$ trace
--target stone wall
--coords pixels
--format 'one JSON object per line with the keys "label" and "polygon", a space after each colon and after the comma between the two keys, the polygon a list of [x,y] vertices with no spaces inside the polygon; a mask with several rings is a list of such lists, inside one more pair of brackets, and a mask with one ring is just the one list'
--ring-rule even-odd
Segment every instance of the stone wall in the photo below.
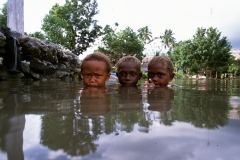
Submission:
{"label": "stone wall", "polygon": [[[80,69],[81,61],[78,56],[74,54],[70,51],[61,49],[60,45],[51,43],[41,40],[37,38],[25,36],[18,33],[12,31],[8,35],[1,27],[0,34],[0,80],[21,79],[43,80],[52,79],[62,79],[60,80],[71,79],[76,80],[80,79]],[[10,38],[10,42],[16,41],[17,49],[14,50],[14,47],[9,47],[8,43]],[[9,67],[9,63],[12,63],[16,66],[12,67]],[[17,60],[20,56],[20,63],[16,64]],[[20,50],[17,54],[15,50]],[[10,51],[13,50],[14,54]],[[19,67],[15,67],[19,65]],[[19,55],[17,56],[13,55]]]}

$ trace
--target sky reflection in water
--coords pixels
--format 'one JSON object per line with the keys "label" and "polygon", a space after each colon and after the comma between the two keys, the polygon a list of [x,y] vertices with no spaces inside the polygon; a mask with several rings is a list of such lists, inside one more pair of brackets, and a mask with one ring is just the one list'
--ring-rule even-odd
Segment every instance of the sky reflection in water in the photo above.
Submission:
{"label": "sky reflection in water", "polygon": [[[88,90],[82,91],[81,84],[68,84],[61,82],[50,84],[46,83],[39,85],[30,84],[29,86],[19,84],[9,91],[7,87],[0,87],[1,91],[0,98],[3,100],[4,108],[0,110],[0,160],[7,160],[8,154],[13,152],[21,154],[21,151],[24,155],[24,159],[47,159],[57,160],[62,159],[102,159],[106,160],[125,159],[162,159],[166,160],[179,159],[223,159],[234,160],[239,158],[240,154],[238,150],[240,146],[240,139],[239,135],[240,131],[239,110],[239,81],[232,82],[227,85],[221,85],[226,83],[221,81],[195,82],[178,81],[182,88],[148,90],[143,93],[140,86],[124,88],[117,85],[111,85],[107,90],[96,91]],[[233,118],[229,119],[229,112],[234,109],[236,114]],[[21,133],[23,138],[22,146],[22,150],[18,150],[21,146]],[[10,148],[13,143],[11,142],[15,142],[15,148]],[[144,104],[149,108],[144,108]]]}

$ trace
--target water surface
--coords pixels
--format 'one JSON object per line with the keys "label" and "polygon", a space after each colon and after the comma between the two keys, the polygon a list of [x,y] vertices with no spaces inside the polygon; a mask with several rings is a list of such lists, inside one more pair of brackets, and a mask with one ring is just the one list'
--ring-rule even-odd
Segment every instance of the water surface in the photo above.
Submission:
{"label": "water surface", "polygon": [[72,82],[52,81],[39,82],[20,82],[16,81],[6,82],[0,82],[0,160],[83,160],[93,159],[116,160],[122,159],[137,160],[144,160],[148,159],[155,160],[171,160],[175,159],[182,160],[189,160],[193,159],[200,160],[204,159],[218,160],[216,159],[238,160],[240,156],[239,148],[240,146],[240,122],[239,118],[240,112],[240,80],[176,80],[172,83],[180,84],[181,88],[157,88],[153,90],[149,90],[145,89],[140,85],[136,87],[122,87],[114,82],[109,82],[108,86],[106,90],[99,89],[83,88],[81,82],[76,83]]}

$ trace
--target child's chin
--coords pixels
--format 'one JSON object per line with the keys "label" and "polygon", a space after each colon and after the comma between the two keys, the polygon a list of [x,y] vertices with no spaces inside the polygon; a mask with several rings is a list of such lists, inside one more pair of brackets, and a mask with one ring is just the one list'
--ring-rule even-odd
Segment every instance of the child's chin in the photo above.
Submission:
{"label": "child's chin", "polygon": [[85,86],[89,87],[102,87],[100,85],[96,84],[90,84]]}
{"label": "child's chin", "polygon": [[129,86],[136,86],[136,84],[130,83],[124,83],[120,85]]}
{"label": "child's chin", "polygon": [[155,87],[167,87],[165,85],[155,84]]}

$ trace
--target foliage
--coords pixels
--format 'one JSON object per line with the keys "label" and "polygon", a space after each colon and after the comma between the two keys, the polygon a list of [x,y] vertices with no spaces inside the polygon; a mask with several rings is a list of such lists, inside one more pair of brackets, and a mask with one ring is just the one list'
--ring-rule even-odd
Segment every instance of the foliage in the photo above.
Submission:
{"label": "foliage", "polygon": [[37,32],[27,34],[29,33],[26,33],[24,34],[30,37],[34,37],[42,40],[46,40],[47,39],[46,34],[45,36],[42,32],[37,31]]}
{"label": "foliage", "polygon": [[221,72],[223,68],[224,67],[228,65],[228,60],[230,57],[230,51],[231,47],[229,42],[228,42],[226,37],[224,37],[220,38],[221,34],[221,32],[220,32],[215,28],[209,27],[211,28],[206,29],[202,28],[198,28],[196,33],[194,36],[193,42],[195,49],[194,56],[198,64],[201,64],[200,68],[204,69],[208,69]]}
{"label": "foliage", "polygon": [[101,46],[97,49],[101,52],[102,52],[108,56],[114,65],[116,64],[118,60],[124,56],[130,55],[132,56],[136,56],[141,62],[142,58],[142,54],[144,47],[140,40],[138,38],[137,34],[129,27],[116,33],[116,31],[111,28],[111,27],[107,25],[104,29],[104,35],[102,39],[103,46]]}
{"label": "foliage", "polygon": [[165,34],[160,35],[160,39],[162,44],[165,49],[168,48],[169,48],[170,51],[174,46],[176,42],[175,43],[175,38],[173,36],[174,34],[171,29],[166,29],[164,33]]}
{"label": "foliage", "polygon": [[[229,106],[229,98],[226,93],[226,95],[222,96],[212,94],[208,94],[212,92],[211,91],[207,91],[195,90],[191,89],[193,90],[175,90],[174,94],[175,94],[174,98],[172,114],[175,119],[179,121],[188,122],[192,125],[198,128],[215,129],[219,128],[220,126],[224,126],[227,124],[228,120],[228,115],[230,107]],[[216,91],[216,88],[213,89]]]}
{"label": "foliage", "polygon": [[97,24],[97,20],[94,19],[94,17],[98,12],[97,8],[98,4],[97,4],[96,0],[84,0],[80,1],[74,0],[66,0],[66,2],[62,7],[57,4],[54,5],[49,12],[49,14],[44,17],[42,27],[43,31],[45,31],[51,42],[60,44],[66,48],[70,50],[77,55],[82,54],[82,52],[86,51],[91,44],[95,42],[95,39],[101,35],[101,29],[102,27]]}
{"label": "foliage", "polygon": [[240,73],[240,59],[235,60],[233,56],[231,55],[230,59],[229,60],[228,72],[233,73],[235,75]]}
{"label": "foliage", "polygon": [[229,59],[231,55],[230,51],[231,47],[226,37],[221,37],[221,32],[220,32],[215,28],[209,27],[211,28],[206,29],[202,28],[198,28],[192,40],[188,40],[179,42],[179,43],[174,47],[173,54],[169,56],[173,59],[175,67],[177,68],[181,68],[183,69],[185,73],[192,72],[196,72],[200,70],[210,70],[220,72],[227,71],[229,62]]}
{"label": "foliage", "polygon": [[143,70],[141,70],[142,74],[142,78],[147,78],[148,76],[147,72],[146,72]]}
{"label": "foliage", "polygon": [[145,26],[145,27],[138,29],[139,34],[138,35],[143,44],[147,44],[147,42],[150,43],[151,41],[152,36],[152,32],[149,30],[148,26]]}
{"label": "foliage", "polygon": [[189,71],[193,71],[194,66],[196,66],[196,62],[194,58],[193,58],[191,53],[195,52],[194,51],[194,47],[193,44],[191,40],[184,40],[186,41],[181,41],[176,45],[175,46],[172,54],[169,55],[172,60],[174,64],[175,68],[179,69],[181,68],[185,73]]}
{"label": "foliage", "polygon": [[0,8],[0,11],[3,13],[0,13],[0,27],[5,26],[7,26],[7,2],[3,4],[3,8]]}
{"label": "foliage", "polygon": [[175,72],[175,74],[174,78],[181,79],[179,78],[184,78],[184,75],[182,70]]}

